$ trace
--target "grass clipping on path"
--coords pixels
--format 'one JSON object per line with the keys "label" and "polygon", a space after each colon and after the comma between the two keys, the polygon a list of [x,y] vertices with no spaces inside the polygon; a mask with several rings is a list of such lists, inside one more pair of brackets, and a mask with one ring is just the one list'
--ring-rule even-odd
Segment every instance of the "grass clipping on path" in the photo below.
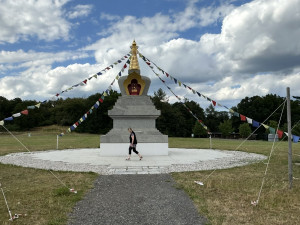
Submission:
{"label": "grass clipping on path", "polygon": [[[173,173],[174,178],[178,184],[190,197],[194,202],[200,213],[208,218],[211,224],[300,224],[300,180],[296,178],[293,182],[293,189],[289,189],[288,175],[287,142],[281,142],[275,150],[271,159],[268,172],[258,206],[251,205],[251,202],[257,199],[266,166],[265,161],[246,166],[216,171],[204,182],[204,186],[197,185],[194,181],[202,181],[213,171],[186,172],[182,173]],[[271,149],[272,143],[261,141],[248,141],[240,150],[245,151],[263,154],[268,156]],[[181,139],[177,138],[171,141],[174,145],[183,147],[198,146],[202,147],[209,146],[209,142],[204,139]],[[214,148],[219,149],[230,149],[234,150],[241,141],[229,140],[221,140],[213,139]],[[300,178],[300,166],[294,164],[300,162],[300,156],[294,155],[293,177]],[[292,145],[294,154],[299,154],[300,150],[300,143]]]}

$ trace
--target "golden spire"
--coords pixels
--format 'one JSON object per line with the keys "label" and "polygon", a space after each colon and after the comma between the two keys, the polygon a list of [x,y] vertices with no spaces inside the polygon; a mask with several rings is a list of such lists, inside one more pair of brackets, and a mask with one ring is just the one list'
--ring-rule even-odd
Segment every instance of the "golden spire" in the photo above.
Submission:
{"label": "golden spire", "polygon": [[131,47],[130,46],[131,50],[131,59],[129,69],[129,74],[131,70],[138,70],[139,73],[140,70],[139,65],[137,57],[137,52],[138,46],[136,44],[135,40],[134,40]]}

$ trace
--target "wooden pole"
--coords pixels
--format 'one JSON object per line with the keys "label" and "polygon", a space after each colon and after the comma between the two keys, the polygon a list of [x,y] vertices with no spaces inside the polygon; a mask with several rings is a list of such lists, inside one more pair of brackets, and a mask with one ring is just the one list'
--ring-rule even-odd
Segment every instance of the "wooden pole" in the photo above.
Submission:
{"label": "wooden pole", "polygon": [[293,178],[292,161],[292,141],[291,124],[291,118],[290,101],[290,89],[291,88],[287,87],[287,114],[288,132],[288,171],[289,183],[289,187],[291,190],[293,183]]}

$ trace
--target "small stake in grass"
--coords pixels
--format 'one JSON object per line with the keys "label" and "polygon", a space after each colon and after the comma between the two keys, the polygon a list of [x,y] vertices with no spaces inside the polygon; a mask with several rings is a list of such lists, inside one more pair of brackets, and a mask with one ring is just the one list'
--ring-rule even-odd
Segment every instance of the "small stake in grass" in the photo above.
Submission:
{"label": "small stake in grass", "polygon": [[70,190],[70,192],[77,194],[77,191],[73,188],[72,188],[68,190]]}
{"label": "small stake in grass", "polygon": [[258,200],[254,201],[251,201],[251,205],[256,206],[258,205]]}
{"label": "small stake in grass", "polygon": [[204,185],[204,183],[200,181],[193,181],[196,183],[202,186]]}

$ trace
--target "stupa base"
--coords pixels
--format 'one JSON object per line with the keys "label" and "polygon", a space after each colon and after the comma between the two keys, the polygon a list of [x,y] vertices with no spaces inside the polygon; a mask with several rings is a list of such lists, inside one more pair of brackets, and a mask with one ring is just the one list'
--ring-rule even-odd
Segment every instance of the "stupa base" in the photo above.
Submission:
{"label": "stupa base", "polygon": [[[138,143],[137,146],[137,150],[141,155],[146,156],[146,155],[159,156],[159,155],[164,156],[168,155],[168,143]],[[103,156],[124,156],[128,155],[129,143],[101,143],[100,146],[100,155]],[[131,155],[135,154],[133,151]]]}

